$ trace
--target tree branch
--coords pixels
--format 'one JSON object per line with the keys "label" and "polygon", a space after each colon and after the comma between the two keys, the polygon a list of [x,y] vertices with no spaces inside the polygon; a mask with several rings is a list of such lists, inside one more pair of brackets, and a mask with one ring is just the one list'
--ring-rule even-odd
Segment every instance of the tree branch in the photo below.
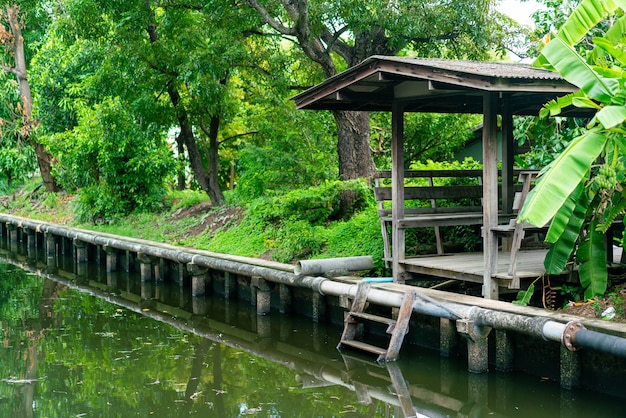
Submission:
{"label": "tree branch", "polygon": [[263,21],[275,30],[282,34],[286,35],[295,36],[296,32],[294,28],[292,28],[285,26],[280,22],[272,17],[264,7],[260,4],[258,0],[247,0],[248,5],[257,11],[261,17]]}

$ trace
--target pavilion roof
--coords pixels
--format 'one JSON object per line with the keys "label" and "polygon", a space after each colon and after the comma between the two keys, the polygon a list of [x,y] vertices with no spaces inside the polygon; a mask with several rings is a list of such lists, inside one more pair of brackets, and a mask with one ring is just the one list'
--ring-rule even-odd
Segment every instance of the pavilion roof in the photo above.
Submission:
{"label": "pavilion roof", "polygon": [[[518,115],[537,115],[542,106],[550,100],[568,93],[574,92],[579,89],[565,80],[557,73],[523,64],[439,59],[381,56],[372,56],[361,63],[321,83],[294,97],[298,109],[337,110],[390,111],[393,102],[402,101],[406,112],[465,113],[481,114],[483,110],[483,94],[488,91],[510,96],[511,113]],[[565,116],[584,116],[585,110],[571,108],[564,112]]]}

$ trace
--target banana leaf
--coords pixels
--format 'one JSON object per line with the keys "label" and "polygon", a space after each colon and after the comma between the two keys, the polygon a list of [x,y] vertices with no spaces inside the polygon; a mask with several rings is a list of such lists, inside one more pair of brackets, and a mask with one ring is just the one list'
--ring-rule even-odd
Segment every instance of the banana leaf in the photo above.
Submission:
{"label": "banana leaf", "polygon": [[[605,51],[613,57],[622,65],[626,65],[626,52],[622,49],[615,46],[613,42],[605,37],[597,37],[593,39],[594,44],[598,46],[601,49]],[[593,53],[595,53],[596,51],[595,47]]]}
{"label": "banana leaf", "polygon": [[550,234],[555,235],[553,231],[555,225],[562,224],[561,231],[556,240],[548,242],[553,242],[544,260],[544,265],[547,274],[561,274],[569,261],[571,256],[574,251],[585,220],[587,201],[585,193],[580,193],[583,187],[582,183],[572,195],[579,194],[574,198],[568,199],[569,205],[563,205],[568,210],[562,210],[570,215],[565,219],[561,214],[561,210],[557,215],[553,221],[548,232],[547,241]]}
{"label": "banana leaf", "polygon": [[597,112],[596,116],[598,120],[604,127],[604,128],[609,129],[620,124],[626,120],[626,106],[612,106],[610,105],[603,108]]}
{"label": "banana leaf", "polygon": [[566,200],[587,174],[591,166],[602,150],[607,140],[606,136],[593,129],[574,139],[568,146],[553,162],[550,168],[539,177],[537,184],[530,192],[519,215],[520,221],[527,221],[536,226],[543,226],[554,217]]}
{"label": "banana leaf", "polygon": [[555,38],[542,49],[542,54],[565,79],[578,87],[592,99],[604,103],[609,103],[611,99],[617,92],[619,88],[619,84],[617,80],[603,77],[594,70],[573,48],[560,38]]}
{"label": "banana leaf", "polygon": [[585,299],[587,300],[604,294],[607,288],[607,280],[606,249],[604,241],[604,234],[596,230],[597,226],[597,221],[593,220],[585,237],[578,248],[576,258],[579,265],[579,276],[581,285],[585,288]]}
{"label": "banana leaf", "polygon": [[619,7],[624,8],[624,1],[606,0],[583,0],[572,13],[567,20],[559,30],[556,36],[562,39],[569,45],[574,45],[609,14],[614,11]]}
{"label": "banana leaf", "polygon": [[574,190],[559,209],[552,220],[546,235],[545,241],[551,243],[556,243],[567,228],[571,228],[570,224],[576,220],[578,225],[575,239],[580,232],[580,227],[584,220],[586,207],[588,206],[587,193],[582,193],[584,189],[584,184],[588,177],[588,173],[585,177]]}

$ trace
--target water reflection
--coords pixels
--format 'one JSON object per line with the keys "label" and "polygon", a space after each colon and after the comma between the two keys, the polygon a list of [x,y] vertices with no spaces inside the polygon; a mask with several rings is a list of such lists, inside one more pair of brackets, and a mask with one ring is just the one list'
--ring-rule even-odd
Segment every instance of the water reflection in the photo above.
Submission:
{"label": "water reflection", "polygon": [[354,354],[335,351],[341,331],[339,326],[316,324],[302,318],[275,315],[257,316],[252,307],[222,298],[196,299],[176,283],[145,282],[127,273],[107,273],[94,266],[65,270],[40,262],[26,251],[23,256],[5,252],[0,267],[0,321],[3,331],[3,348],[0,357],[0,416],[23,417],[114,416],[211,416],[226,417],[249,416],[296,417],[322,416],[374,417],[583,417],[620,416],[622,401],[605,396],[562,390],[556,383],[517,374],[492,373],[483,375],[467,374],[465,364],[413,347],[405,347],[399,362],[381,365]]}

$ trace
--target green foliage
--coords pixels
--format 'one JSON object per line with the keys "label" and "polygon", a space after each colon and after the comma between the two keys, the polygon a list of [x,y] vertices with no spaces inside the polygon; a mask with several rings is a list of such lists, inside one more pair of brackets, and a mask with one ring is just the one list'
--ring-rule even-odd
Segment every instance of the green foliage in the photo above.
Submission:
{"label": "green foliage", "polygon": [[113,217],[126,215],[136,210],[152,210],[158,207],[164,192],[164,182],[172,165],[171,155],[159,132],[151,126],[141,126],[127,111],[123,103],[118,99],[109,99],[91,109],[82,109],[77,127],[72,130],[49,137],[47,145],[60,161],[56,174],[58,181],[68,190],[78,189],[77,215],[82,220],[109,219]]}
{"label": "green foliage", "polygon": [[[558,70],[565,79],[580,88],[579,92],[549,103],[543,114],[556,114],[569,105],[598,111],[578,137],[572,140],[541,175],[537,185],[529,195],[519,217],[536,225],[543,225],[552,219],[548,237],[554,243],[549,255],[546,268],[553,272],[563,266],[570,254],[576,254],[581,284],[585,289],[585,298],[591,298],[604,293],[607,286],[607,274],[603,233],[626,206],[622,189],[624,175],[626,115],[622,108],[626,102],[626,81],[623,58],[624,33],[622,29],[626,19],[619,7],[622,2],[583,0],[561,27],[556,36],[545,46],[535,65]],[[578,43],[608,20],[615,23],[598,38],[594,38],[595,48],[585,51],[586,42]],[[596,164],[598,157],[605,164]]]}
{"label": "green foliage", "polygon": [[[373,246],[370,237],[378,235],[377,243],[381,241],[379,226],[374,226],[371,220],[378,224],[371,190],[363,180],[351,180],[346,182],[337,181],[327,182],[320,186],[295,190],[282,195],[255,199],[248,206],[245,216],[240,224],[212,236],[206,236],[204,241],[194,243],[215,251],[250,256],[259,256],[269,252],[276,261],[288,262],[304,257],[309,258],[321,253],[328,254],[326,250],[328,244],[332,246],[333,252],[348,255],[356,248],[360,248],[359,255],[365,249],[371,250]],[[346,228],[359,228],[347,225],[365,222],[364,213],[371,215],[369,232],[362,231],[363,240],[350,240],[349,246],[336,236],[344,236]]]}
{"label": "green foliage", "polygon": [[[405,142],[404,151],[407,164],[432,161],[445,161],[452,160],[455,152],[461,150],[467,141],[471,138],[476,127],[480,122],[480,116],[464,114],[407,113],[405,117]],[[371,117],[372,121],[371,135],[376,163],[379,168],[390,168],[391,164],[390,154],[391,146],[391,117],[390,112],[373,114]]]}
{"label": "green foliage", "polygon": [[530,284],[526,290],[520,290],[517,295],[516,300],[512,301],[512,304],[523,306],[528,306],[534,294],[536,282],[542,277],[539,277]]}

